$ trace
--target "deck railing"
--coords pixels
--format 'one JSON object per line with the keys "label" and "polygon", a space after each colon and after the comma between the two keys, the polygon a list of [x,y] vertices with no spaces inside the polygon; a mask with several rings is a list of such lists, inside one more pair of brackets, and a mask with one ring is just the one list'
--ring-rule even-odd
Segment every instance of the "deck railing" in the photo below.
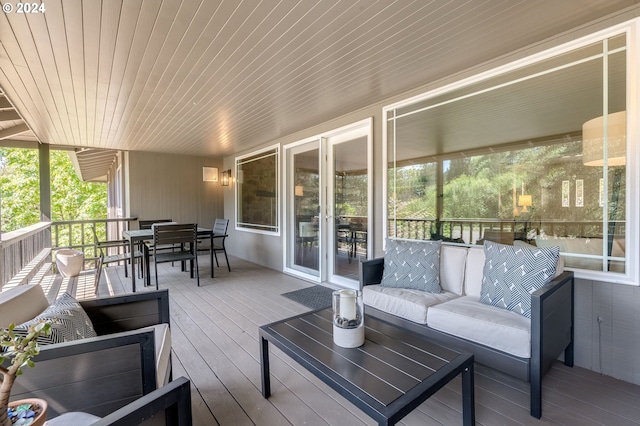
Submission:
{"label": "deck railing", "polygon": [[[452,240],[458,240],[467,244],[475,244],[480,240],[484,238],[487,231],[509,233],[513,234],[515,239],[528,239],[533,236],[543,233],[549,236],[562,236],[579,237],[602,238],[603,232],[603,221],[577,221],[547,220],[517,220],[511,221],[496,219],[449,219],[445,218],[438,221],[434,218],[421,219],[409,218],[402,218],[388,221],[388,234],[400,238],[423,240],[432,239],[432,234]],[[622,238],[625,234],[625,221],[613,221],[607,224],[607,232],[614,228],[614,236]]]}
{"label": "deck railing", "polygon": [[130,229],[130,222],[137,221],[137,217],[129,217],[125,218],[103,219],[74,220],[68,221],[59,221],[51,223],[51,247],[54,252],[59,249],[65,248],[78,250],[83,252],[86,261],[96,259],[97,255],[96,245],[97,241],[122,239],[122,232],[126,230]]}
{"label": "deck railing", "polygon": [[[101,240],[122,238],[122,232],[130,228],[130,223],[137,220],[134,216],[125,218],[79,220],[50,222],[43,222],[15,231],[2,234],[0,242],[0,288],[17,274],[45,248],[50,248],[53,255],[57,249],[68,248],[82,251],[87,262],[96,259],[97,255],[95,234]],[[442,219],[438,221],[434,218],[423,219],[403,218],[388,221],[388,234],[400,238],[424,240],[431,239],[433,234],[452,240],[458,240],[467,244],[475,244],[485,236],[487,231],[512,233],[516,239],[525,239],[543,232],[549,235],[602,238],[604,226],[602,221],[586,221],[570,222],[557,220],[517,221],[508,221],[496,219]],[[623,238],[625,234],[625,221],[615,221],[606,225],[608,232],[614,230],[614,237]]]}
{"label": "deck railing", "polygon": [[42,222],[11,232],[3,233],[0,242],[0,290],[29,263],[43,250],[51,245],[50,222]]}
{"label": "deck railing", "polygon": [[97,256],[96,243],[96,234],[98,240],[115,239],[121,239],[123,231],[129,229],[130,223],[137,220],[134,216],[125,218],[78,220],[51,222],[42,222],[14,231],[1,234],[0,244],[0,289],[20,272],[45,249],[50,249],[53,256],[58,249],[66,248],[75,249],[83,252],[86,261],[95,260]]}

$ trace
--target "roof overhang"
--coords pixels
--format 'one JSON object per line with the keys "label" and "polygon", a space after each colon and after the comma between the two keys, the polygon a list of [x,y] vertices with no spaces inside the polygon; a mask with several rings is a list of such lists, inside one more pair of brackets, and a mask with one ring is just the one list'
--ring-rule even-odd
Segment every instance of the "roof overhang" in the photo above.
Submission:
{"label": "roof overhang", "polygon": [[115,161],[119,151],[112,150],[90,149],[81,149],[74,151],[69,151],[69,156],[77,174],[83,181],[90,182],[107,182],[108,173]]}

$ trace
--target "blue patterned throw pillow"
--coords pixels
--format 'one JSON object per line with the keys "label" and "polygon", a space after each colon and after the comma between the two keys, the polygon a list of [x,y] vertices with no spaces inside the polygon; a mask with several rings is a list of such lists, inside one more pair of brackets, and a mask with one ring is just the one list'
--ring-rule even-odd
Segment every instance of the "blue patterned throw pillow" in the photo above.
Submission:
{"label": "blue patterned throw pillow", "polygon": [[441,293],[439,272],[440,262],[440,253],[441,241],[408,241],[392,239],[388,239],[384,259],[384,269],[381,283],[382,287],[389,287],[413,289],[436,293]]}
{"label": "blue patterned throw pillow", "polygon": [[52,323],[50,336],[39,336],[37,340],[40,345],[52,344],[92,337],[96,337],[97,335],[90,319],[79,303],[70,294],[64,293],[44,311],[33,319],[15,327],[14,332],[17,335],[26,336],[30,325],[43,321],[48,321]]}
{"label": "blue patterned throw pillow", "polygon": [[484,246],[485,260],[480,299],[482,303],[510,310],[531,319],[531,294],[551,281],[555,273],[559,255],[559,247],[523,247],[506,245],[485,241]]}

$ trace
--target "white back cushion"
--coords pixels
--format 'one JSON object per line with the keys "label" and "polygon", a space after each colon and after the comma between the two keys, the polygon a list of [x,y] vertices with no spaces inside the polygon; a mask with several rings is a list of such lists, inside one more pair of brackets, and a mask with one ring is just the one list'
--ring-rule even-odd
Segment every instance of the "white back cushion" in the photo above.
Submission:
{"label": "white back cushion", "polygon": [[440,283],[442,290],[459,295],[463,295],[463,287],[465,276],[465,264],[466,264],[468,248],[443,244],[441,247],[440,258]]}
{"label": "white back cushion", "polygon": [[13,323],[17,325],[23,323],[32,319],[44,311],[49,305],[45,295],[41,286],[37,284],[28,284],[19,286],[0,292],[0,327],[4,328]]}
{"label": "white back cushion", "polygon": [[468,296],[474,296],[479,298],[481,292],[483,272],[485,259],[484,250],[483,246],[479,246],[475,247],[470,247],[468,250],[465,272],[465,277],[464,294]]}

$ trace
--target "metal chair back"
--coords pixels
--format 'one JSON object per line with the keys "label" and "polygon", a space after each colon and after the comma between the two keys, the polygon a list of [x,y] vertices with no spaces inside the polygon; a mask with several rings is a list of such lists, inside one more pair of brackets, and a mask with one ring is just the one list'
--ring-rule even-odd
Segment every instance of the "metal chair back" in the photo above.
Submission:
{"label": "metal chair back", "polygon": [[[194,270],[195,270],[197,281],[199,287],[199,277],[197,253],[197,224],[169,224],[153,227],[153,254],[156,279],[156,288],[158,288],[158,275],[157,264],[168,262],[181,262],[190,261],[192,279]],[[163,251],[157,249],[160,247],[166,247],[171,245],[172,251]]]}

